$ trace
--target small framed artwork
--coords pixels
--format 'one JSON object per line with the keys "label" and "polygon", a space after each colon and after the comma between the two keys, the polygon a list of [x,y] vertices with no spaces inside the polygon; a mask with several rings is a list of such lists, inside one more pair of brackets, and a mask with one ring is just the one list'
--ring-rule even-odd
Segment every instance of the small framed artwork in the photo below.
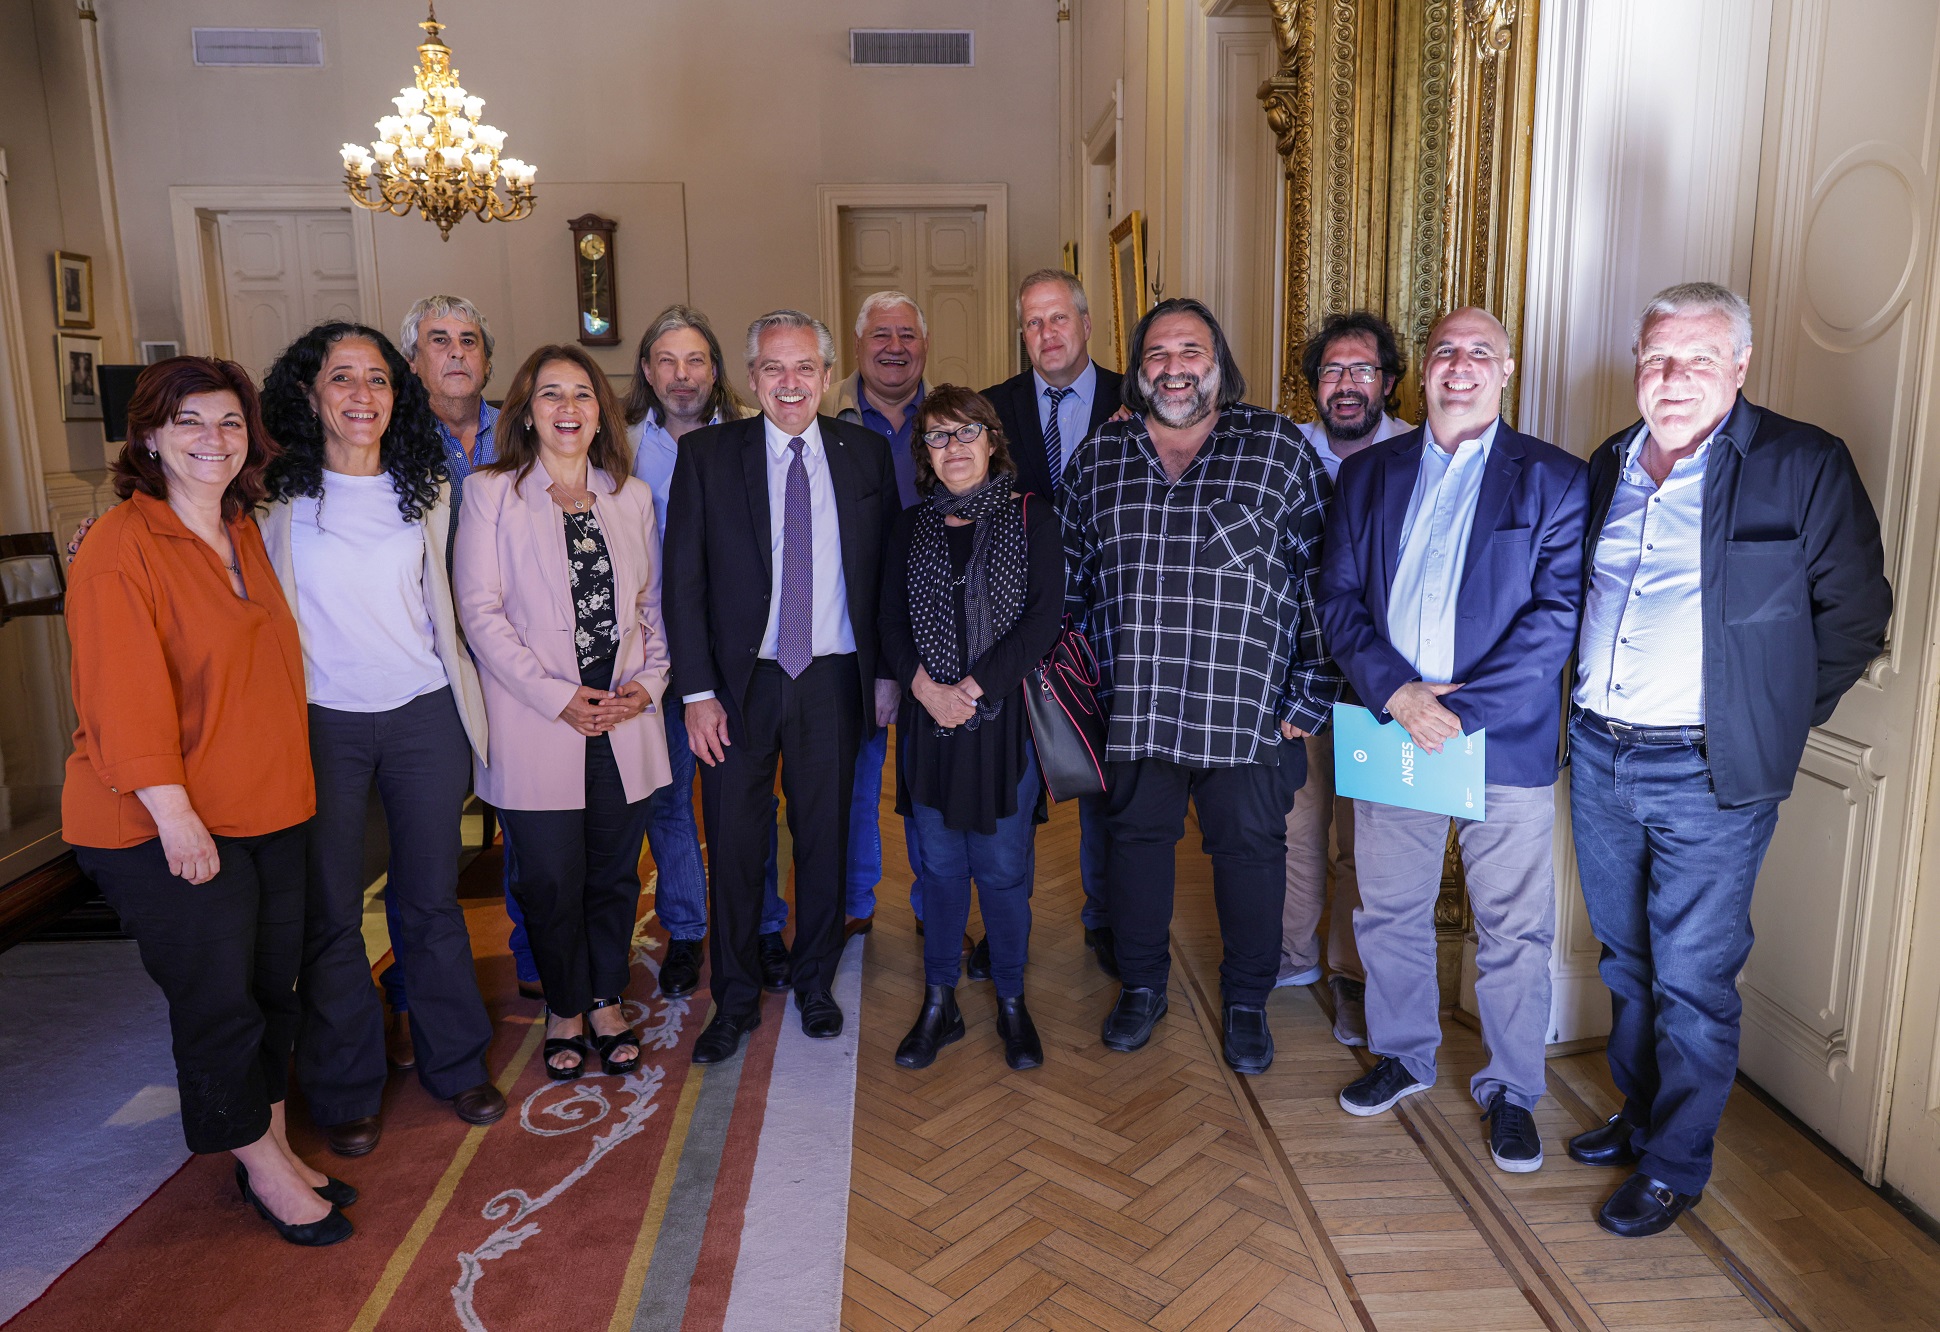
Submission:
{"label": "small framed artwork", "polygon": [[1062,247],[1061,260],[1061,265],[1064,271],[1083,280],[1079,265],[1079,248],[1077,242],[1065,242]]}
{"label": "small framed artwork", "polygon": [[151,365],[181,355],[179,341],[142,341],[140,347],[142,364]]}
{"label": "small framed artwork", "polygon": [[94,327],[94,301],[91,260],[89,256],[57,251],[55,255],[55,283],[57,303],[57,326],[64,329],[90,329]]}
{"label": "small framed artwork", "polygon": [[96,373],[102,341],[99,337],[63,333],[56,335],[62,420],[67,421],[91,421],[104,419]]}
{"label": "small framed artwork", "polygon": [[1129,335],[1146,311],[1145,257],[1143,239],[1143,215],[1134,209],[1110,230],[1113,314],[1115,342],[1121,366],[1129,372],[1130,367],[1125,365]]}

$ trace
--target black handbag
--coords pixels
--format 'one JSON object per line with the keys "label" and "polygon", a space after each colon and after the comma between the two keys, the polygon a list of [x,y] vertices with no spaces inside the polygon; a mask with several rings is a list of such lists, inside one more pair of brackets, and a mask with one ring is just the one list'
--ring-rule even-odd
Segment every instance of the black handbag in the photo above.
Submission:
{"label": "black handbag", "polygon": [[1054,802],[1106,791],[1104,764],[1106,720],[1095,691],[1099,682],[1098,666],[1087,637],[1067,618],[1049,654],[1025,677],[1026,708],[1038,763],[1047,793]]}

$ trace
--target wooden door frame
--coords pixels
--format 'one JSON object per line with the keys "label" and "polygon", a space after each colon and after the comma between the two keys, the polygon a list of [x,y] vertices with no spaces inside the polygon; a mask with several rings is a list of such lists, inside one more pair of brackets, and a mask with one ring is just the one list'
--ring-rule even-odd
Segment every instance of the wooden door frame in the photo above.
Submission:
{"label": "wooden door frame", "polygon": [[841,320],[843,280],[841,252],[840,213],[843,208],[897,208],[922,209],[981,208],[986,213],[981,261],[988,279],[984,296],[986,372],[997,382],[1011,374],[1014,321],[1010,314],[1011,280],[1008,264],[1007,185],[1000,182],[983,184],[825,184],[816,186],[822,315],[840,339],[853,340],[852,329],[834,326]]}
{"label": "wooden door frame", "polygon": [[199,215],[238,211],[344,212],[350,216],[363,322],[373,327],[382,327],[373,213],[351,205],[339,185],[272,185],[268,186],[175,186],[168,190],[185,350],[195,354],[212,354],[212,322],[208,306],[208,285],[197,224]]}

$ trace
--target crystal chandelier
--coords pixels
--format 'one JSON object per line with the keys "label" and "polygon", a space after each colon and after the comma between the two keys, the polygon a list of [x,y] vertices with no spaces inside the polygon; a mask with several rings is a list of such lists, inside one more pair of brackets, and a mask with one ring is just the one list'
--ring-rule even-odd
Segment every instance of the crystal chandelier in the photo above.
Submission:
{"label": "crystal chandelier", "polygon": [[[460,87],[432,0],[428,19],[418,25],[429,35],[419,50],[415,84],[393,100],[399,111],[375,122],[380,138],[369,146],[345,143],[341,151],[348,194],[360,207],[405,216],[415,209],[439,227],[444,240],[467,212],[485,221],[521,219],[533,211],[535,167],[518,159],[500,157],[506,132],[479,121],[485,101]],[[376,174],[377,197],[369,190]]]}

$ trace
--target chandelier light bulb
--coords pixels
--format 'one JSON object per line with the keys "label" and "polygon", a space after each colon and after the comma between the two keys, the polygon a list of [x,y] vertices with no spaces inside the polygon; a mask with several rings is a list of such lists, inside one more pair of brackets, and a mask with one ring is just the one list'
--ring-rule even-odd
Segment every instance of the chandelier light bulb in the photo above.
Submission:
{"label": "chandelier light bulb", "polygon": [[387,166],[393,162],[398,152],[398,144],[388,141],[380,141],[372,144],[375,160]]}
{"label": "chandelier light bulb", "polygon": [[475,96],[468,96],[464,99],[465,107],[465,113],[468,118],[475,122],[481,117],[484,104],[484,98]]}
{"label": "chandelier light bulb", "polygon": [[420,171],[425,168],[427,161],[427,153],[424,147],[414,144],[406,146],[404,150],[407,166],[414,171]]}

